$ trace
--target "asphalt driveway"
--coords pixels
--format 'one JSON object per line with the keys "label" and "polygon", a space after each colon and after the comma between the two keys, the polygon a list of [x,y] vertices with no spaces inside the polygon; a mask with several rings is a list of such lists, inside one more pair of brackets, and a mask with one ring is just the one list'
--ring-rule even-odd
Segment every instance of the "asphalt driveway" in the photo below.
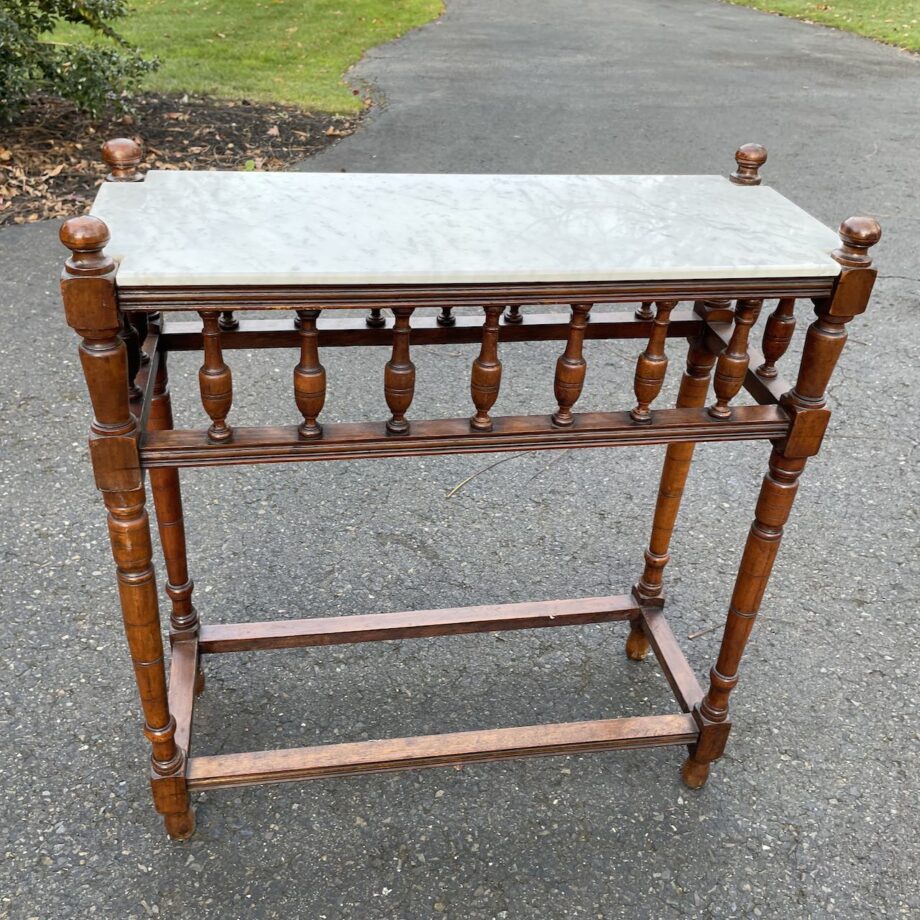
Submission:
{"label": "asphalt driveway", "polygon": [[[678,782],[679,750],[667,749],[525,761],[209,793],[198,797],[198,834],[186,844],[169,843],[150,804],[143,766],[147,754],[116,602],[108,545],[85,451],[88,410],[73,339],[54,290],[63,255],[52,223],[0,231],[0,473],[2,708],[0,775],[0,917],[7,918],[483,918],[884,918],[917,916],[918,686],[917,413],[920,60],[857,37],[704,0],[450,1],[443,19],[369,54],[352,78],[372,84],[380,105],[360,130],[302,168],[382,171],[726,173],[736,144],[754,139],[770,149],[766,180],[828,224],[862,211],[879,217],[886,234],[876,256],[882,274],[870,312],[855,321],[831,394],[835,416],[823,453],[808,469],[733,702],[734,735],[706,790],[691,794]],[[198,608],[211,621],[278,615],[344,614],[620,592],[639,572],[662,452],[647,449],[522,455],[487,470],[494,456],[193,471],[183,480]],[[195,728],[197,749],[213,752],[671,710],[668,689],[653,663],[626,663],[617,625],[569,629],[212,658]],[[675,632],[701,674],[715,657],[716,632],[688,638],[720,623],[767,454],[763,444],[701,447],[672,555],[670,607]],[[297,418],[290,389],[292,354],[232,355],[238,423]],[[383,354],[329,355],[328,419],[381,416]],[[470,350],[418,350],[417,417],[466,412]],[[509,349],[500,411],[541,412],[550,400],[555,345]],[[636,350],[627,343],[591,351],[584,409],[625,403]],[[201,424],[194,384],[175,387],[178,423]],[[194,373],[190,355],[173,361],[174,376]],[[450,499],[448,490],[479,470],[480,474]]]}

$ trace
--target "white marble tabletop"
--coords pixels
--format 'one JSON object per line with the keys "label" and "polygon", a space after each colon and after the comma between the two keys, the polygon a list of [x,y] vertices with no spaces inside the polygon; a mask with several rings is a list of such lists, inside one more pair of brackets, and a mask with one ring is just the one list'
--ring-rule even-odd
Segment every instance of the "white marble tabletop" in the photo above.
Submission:
{"label": "white marble tabletop", "polygon": [[107,223],[112,236],[107,252],[118,260],[117,282],[124,287],[155,286],[435,284],[607,281],[834,276],[841,268],[829,253],[840,243],[836,234],[771,188],[738,186],[720,176],[616,176],[190,172],[150,171],[142,183],[103,183],[91,212]]}

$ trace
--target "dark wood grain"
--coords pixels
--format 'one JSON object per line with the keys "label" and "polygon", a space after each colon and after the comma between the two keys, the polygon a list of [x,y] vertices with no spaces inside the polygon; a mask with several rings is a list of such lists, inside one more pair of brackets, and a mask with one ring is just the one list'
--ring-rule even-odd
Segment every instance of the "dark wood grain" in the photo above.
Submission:
{"label": "dark wood grain", "polygon": [[224,653],[257,649],[320,646],[389,640],[589,624],[626,619],[640,610],[630,594],[556,601],[546,601],[339,617],[211,625],[202,628],[199,647],[202,653]]}
{"label": "dark wood grain", "polygon": [[[650,541],[644,556],[645,562],[643,573],[634,589],[634,593],[644,604],[663,603],[663,572],[670,558],[669,548],[689,472],[696,442],[691,440],[684,443],[672,443],[668,445],[660,477]],[[707,397],[712,369],[716,360],[715,352],[706,345],[706,332],[702,332],[690,342],[684,373],[681,380],[677,400],[678,409],[701,412]],[[648,653],[649,645],[640,624],[634,619],[627,645],[627,656],[634,660],[640,660]],[[659,411],[657,418],[659,422],[663,413]]]}
{"label": "dark wood grain", "polygon": [[719,356],[714,377],[714,387],[717,399],[708,411],[715,418],[727,419],[731,417],[732,411],[729,404],[743,386],[750,364],[748,345],[750,330],[756,321],[762,306],[762,300],[737,300],[735,311],[734,324],[729,342]]}
{"label": "dark wood grain", "polygon": [[778,301],[777,306],[768,318],[764,328],[762,349],[764,357],[763,361],[755,365],[757,375],[764,379],[774,379],[778,373],[776,364],[783,356],[787,350],[792,339],[796,326],[796,321],[794,313],[795,303],[794,298],[785,298]]}
{"label": "dark wood grain", "polygon": [[318,338],[316,324],[320,311],[316,310],[303,310],[298,312],[300,345],[300,359],[293,372],[293,381],[296,404],[304,419],[298,430],[301,437],[308,439],[318,437],[322,434],[322,428],[317,419],[323,408],[326,396],[326,370],[320,362],[318,351]]}
{"label": "dark wood grain", "polygon": [[668,363],[665,346],[671,314],[677,303],[673,301],[663,301],[656,304],[655,318],[646,348],[638,357],[634,378],[634,390],[638,404],[629,412],[635,422],[646,423],[651,421],[650,405],[659,395],[664,381]]}
{"label": "dark wood grain", "polygon": [[882,236],[878,223],[869,218],[852,218],[841,225],[842,248],[833,254],[843,267],[833,297],[814,302],[817,318],[808,329],[794,388],[780,399],[794,421],[789,437],[775,441],[735,580],[717,660],[710,672],[709,688],[695,713],[701,733],[682,769],[685,784],[695,789],[706,783],[711,763],[722,755],[727,737],[729,698],[738,681],[738,667],[758,615],[807,458],[818,452],[827,421],[826,390],[846,340],[846,324],[866,309],[876,274],[867,251]]}
{"label": "dark wood grain", "polygon": [[580,283],[415,285],[344,287],[273,286],[259,287],[119,287],[119,300],[124,309],[150,311],[199,311],[203,309],[290,310],[311,308],[336,309],[389,308],[400,305],[441,308],[446,302],[456,306],[484,306],[493,302],[508,305],[553,305],[562,303],[589,302],[594,304],[662,300],[693,301],[725,298],[772,299],[786,297],[804,298],[830,296],[835,286],[834,276],[798,278],[695,279],[637,282],[584,282]]}
{"label": "dark wood grain", "polygon": [[199,382],[202,403],[212,422],[207,434],[209,439],[216,442],[230,441],[233,431],[226,421],[232,402],[232,375],[230,369],[223,360],[221,340],[222,332],[219,325],[219,314],[215,311],[203,311],[201,315],[203,326],[203,344],[204,360],[199,372]]}
{"label": "dark wood grain", "polygon": [[144,435],[140,450],[144,468],[230,465],[234,464],[408,456],[427,456],[460,453],[639,445],[684,442],[772,439],[784,436],[790,427],[785,411],[777,406],[735,407],[731,420],[713,420],[704,409],[660,409],[651,423],[636,426],[628,412],[578,413],[569,428],[559,429],[545,416],[516,416],[494,417],[492,432],[471,431],[467,419],[416,420],[411,431],[397,438],[389,435],[383,423],[326,423],[322,438],[309,441],[300,438],[296,426],[235,428],[233,443],[212,443],[204,430],[151,431]]}
{"label": "dark wood grain", "polygon": [[583,354],[583,345],[591,307],[589,303],[572,304],[572,313],[564,353],[557,359],[554,382],[554,393],[558,407],[551,417],[552,424],[557,427],[566,428],[574,424],[573,406],[581,395],[586,375],[587,363]]}
{"label": "dark wood grain", "polygon": [[399,306],[393,308],[395,320],[394,322],[391,358],[386,364],[384,378],[384,392],[387,404],[392,414],[386,423],[386,431],[392,435],[407,435],[411,427],[406,415],[414,396],[416,369],[410,358],[411,318],[415,308]]}
{"label": "dark wood grain", "polygon": [[658,608],[643,607],[640,612],[639,621],[644,633],[683,712],[690,712],[703,699],[703,692],[698,680],[679,646],[662,610]]}
{"label": "dark wood grain", "polygon": [[110,237],[104,222],[92,216],[70,219],[61,226],[60,239],[71,252],[60,281],[67,322],[81,337],[80,358],[95,416],[90,427],[90,452],[96,484],[103,498],[125,632],[145,722],[144,733],[151,746],[150,777],[155,807],[163,815],[167,831],[176,838],[189,837],[194,830],[194,813],[190,806],[184,774],[185,758],[175,741],[176,723],[169,709],[161,628],[146,497],[137,445],[137,422],[130,410],[127,349],[120,336],[123,326],[116,300],[113,262],[102,252]]}
{"label": "dark wood grain", "polygon": [[[237,331],[223,332],[221,339],[222,349],[295,348],[300,345],[299,330],[291,319],[241,319]],[[319,347],[392,346],[393,326],[385,322],[381,328],[369,328],[361,318],[327,316],[324,312],[317,321]],[[436,317],[412,315],[412,346],[447,344],[480,344],[482,334],[482,320],[476,316],[454,316],[455,324],[449,328],[438,325]],[[564,340],[568,337],[569,315],[560,313],[529,314],[527,324],[501,325],[501,343]],[[648,338],[652,322],[639,320],[631,313],[592,310],[591,322],[585,331],[585,340]],[[172,351],[200,351],[202,347],[201,324],[169,318],[164,322],[164,346]],[[684,338],[697,334],[702,321],[692,310],[673,311],[667,332],[668,337]]]}
{"label": "dark wood grain", "polygon": [[193,789],[309,779],[340,775],[375,773],[408,768],[417,768],[524,757],[566,754],[600,750],[689,744],[696,739],[698,733],[693,717],[684,714],[653,716],[521,727],[329,745],[286,750],[192,757],[188,767],[188,784]]}
{"label": "dark wood grain", "polygon": [[170,671],[168,700],[170,710],[176,722],[175,743],[187,758],[190,752],[198,667],[198,640],[193,637],[174,642],[171,651]]}
{"label": "dark wood grain", "polygon": [[[198,615],[192,601],[194,585],[189,576],[184,518],[179,473],[173,466],[148,471],[156,515],[157,525],[167,573],[166,592],[171,601],[170,632],[173,637],[194,635],[198,628]],[[148,430],[173,430],[173,420],[167,370],[167,352],[162,352],[150,366],[155,375]]]}
{"label": "dark wood grain", "polygon": [[500,330],[499,323],[503,308],[498,304],[485,307],[485,321],[483,326],[480,351],[472,366],[470,387],[472,400],[476,408],[476,413],[470,419],[470,426],[477,431],[491,431],[493,424],[489,413],[497,399],[501,382],[502,366],[498,356],[498,346]]}
{"label": "dark wood grain", "polygon": [[[771,376],[764,377],[755,370],[764,363],[764,355],[752,345],[747,348],[748,362],[742,384],[745,390],[761,405],[774,405],[779,403],[784,394],[788,392],[792,386],[777,373]],[[704,337],[706,344],[715,354],[719,354],[730,344],[733,328],[731,324],[713,322],[707,325]]]}
{"label": "dark wood grain", "polygon": [[[109,231],[96,217],[67,220],[60,237],[70,251],[60,284],[67,322],[81,337],[80,358],[94,414],[90,429],[90,457],[107,516],[123,620],[149,742],[152,796],[172,838],[188,838],[196,827],[188,790],[582,751],[673,744],[690,746],[682,777],[690,787],[703,786],[730,733],[729,698],[774,564],[802,470],[821,445],[830,417],[825,394],[846,339],[846,324],[866,309],[876,276],[870,252],[882,233],[873,218],[853,217],[841,223],[837,277],[510,284],[119,288],[114,263],[104,252]],[[201,626],[192,600],[179,472],[182,467],[639,445],[667,444],[644,571],[629,595],[351,616]],[[524,727],[190,758],[195,696],[202,688],[201,655],[601,623],[628,619],[627,656],[638,660],[653,650],[683,714]],[[737,573],[718,654],[704,693],[664,617],[664,570],[696,443],[768,439],[773,448]],[[302,426],[229,428],[233,382],[224,349],[295,348],[301,353],[292,378]],[[364,346],[390,349],[383,385],[390,420],[319,424],[327,384],[319,349]],[[469,381],[475,416],[407,421],[416,383],[411,346],[479,344]],[[557,410],[539,415],[492,415],[502,377],[499,344],[565,340],[554,381]],[[586,374],[583,342],[647,339],[635,372],[633,411],[575,412]],[[167,369],[169,350],[203,351],[199,389],[212,426],[207,430],[174,430]],[[148,468],[167,575],[172,656],[168,688],[144,483]],[[675,409],[651,409],[665,378],[667,342],[686,336],[691,343]],[[816,318],[807,330],[794,386],[781,381],[776,365],[790,349],[795,329],[795,300],[813,301]],[[111,182],[140,182],[142,153],[135,142],[118,138],[103,149]],[[767,152],[756,144],[739,148],[732,183],[757,186]],[[761,301],[780,300],[765,325],[762,355],[748,341]],[[296,311],[297,316],[240,319],[239,311]],[[522,307],[572,304],[571,316],[554,311],[522,314]],[[199,312],[200,324],[158,315],[184,309]],[[743,386],[760,405],[731,406]],[[705,408],[714,364],[716,403]],[[597,306],[640,303],[635,313]],[[414,315],[419,307],[440,309],[438,316]],[[456,315],[458,307],[477,307],[477,315]],[[693,301],[693,311],[677,309],[677,301]],[[589,492],[602,486],[586,480],[578,486]],[[329,315],[350,307],[361,316]],[[726,546],[718,564],[732,565]],[[740,188],[739,200],[759,194]]]}

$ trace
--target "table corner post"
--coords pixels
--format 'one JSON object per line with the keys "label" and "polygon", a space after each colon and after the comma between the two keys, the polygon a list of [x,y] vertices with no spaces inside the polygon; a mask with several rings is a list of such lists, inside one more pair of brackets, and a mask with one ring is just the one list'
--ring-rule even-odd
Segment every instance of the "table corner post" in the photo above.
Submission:
{"label": "table corner post", "polygon": [[705,784],[711,763],[722,755],[727,737],[729,695],[738,683],[738,667],[760,608],[797,490],[799,478],[809,457],[818,454],[831,412],[826,408],[826,390],[846,340],[846,324],[867,307],[876,274],[868,250],[881,238],[881,229],[873,218],[857,217],[842,222],[840,229],[842,244],[832,255],[843,267],[831,297],[815,300],[816,319],[808,329],[795,385],[779,402],[791,418],[787,435],[773,442],[768,472],[764,478],[736,579],[717,660],[710,673],[710,687],[694,713],[700,732],[682,771],[685,783],[695,789]]}
{"label": "table corner post", "polygon": [[145,720],[144,733],[152,745],[150,765],[154,803],[165,819],[168,832],[175,837],[189,836],[194,828],[194,817],[189,803],[185,773],[185,755],[175,742],[176,723],[169,709],[155,575],[152,563],[152,545],[138,445],[138,425],[129,405],[129,363],[115,287],[115,263],[103,251],[110,238],[106,225],[97,217],[87,216],[68,219],[61,228],[60,238],[71,254],[62,272],[61,291],[67,322],[81,337],[80,359],[94,413],[90,434],[89,446],[95,481],[108,512],[108,526],[125,630]]}

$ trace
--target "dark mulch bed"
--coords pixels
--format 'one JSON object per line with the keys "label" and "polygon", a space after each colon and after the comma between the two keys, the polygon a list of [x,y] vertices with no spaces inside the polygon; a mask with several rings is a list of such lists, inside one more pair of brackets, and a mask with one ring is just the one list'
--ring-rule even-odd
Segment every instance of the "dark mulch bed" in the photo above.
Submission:
{"label": "dark mulch bed", "polygon": [[52,99],[36,99],[13,125],[0,125],[0,226],[85,213],[106,171],[100,153],[101,144],[107,139],[120,136],[134,137],[145,149],[147,167],[161,169],[228,169],[281,170],[353,132],[359,118],[308,113],[289,106],[244,101],[230,102],[168,94],[139,96],[134,102],[134,114],[94,120],[76,111],[71,105]]}

